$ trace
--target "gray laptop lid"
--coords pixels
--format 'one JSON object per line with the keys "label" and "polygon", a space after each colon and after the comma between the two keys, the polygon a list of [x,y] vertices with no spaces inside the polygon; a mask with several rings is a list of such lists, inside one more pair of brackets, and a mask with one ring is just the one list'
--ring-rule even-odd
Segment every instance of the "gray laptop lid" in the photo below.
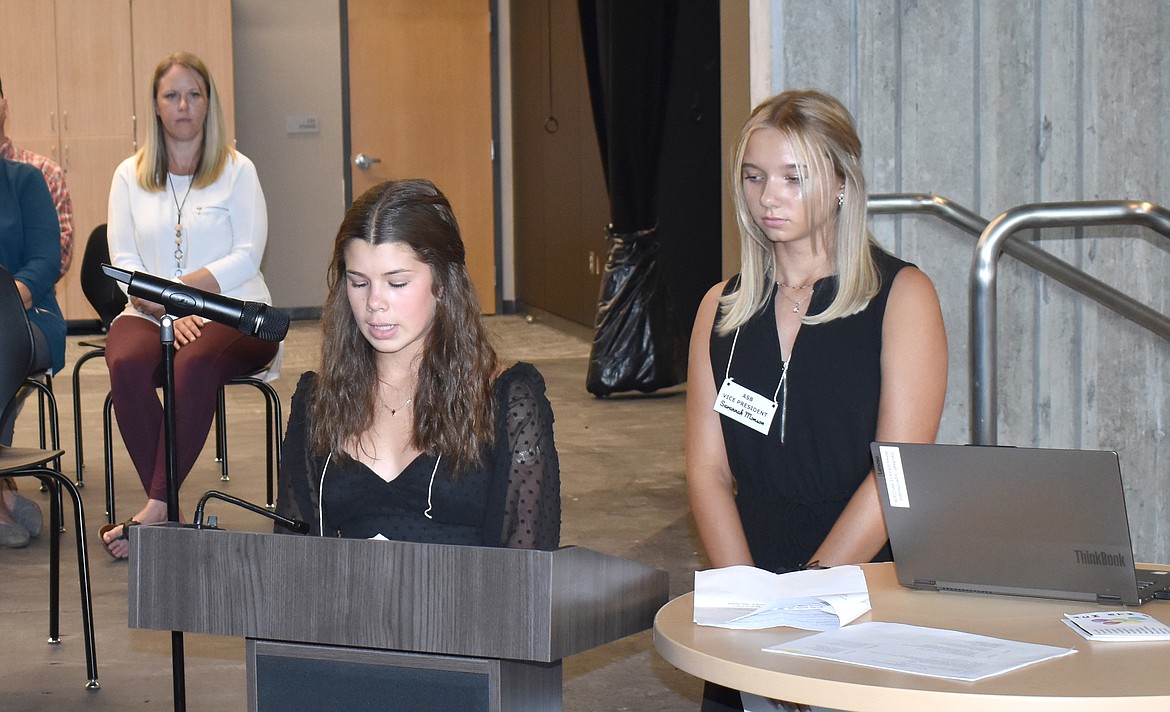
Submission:
{"label": "gray laptop lid", "polygon": [[884,514],[900,584],[920,588],[1046,597],[1135,605],[1140,603],[1118,458],[1114,452],[961,445],[909,444],[876,442],[871,445]]}

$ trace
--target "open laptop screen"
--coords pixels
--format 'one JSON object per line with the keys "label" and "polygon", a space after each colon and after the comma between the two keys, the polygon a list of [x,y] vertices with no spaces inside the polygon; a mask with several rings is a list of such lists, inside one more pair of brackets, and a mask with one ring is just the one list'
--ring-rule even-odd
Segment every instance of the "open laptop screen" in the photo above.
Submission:
{"label": "open laptop screen", "polygon": [[1139,604],[1130,535],[1117,453],[1102,451],[875,442],[872,449],[882,504],[900,583],[913,587]]}

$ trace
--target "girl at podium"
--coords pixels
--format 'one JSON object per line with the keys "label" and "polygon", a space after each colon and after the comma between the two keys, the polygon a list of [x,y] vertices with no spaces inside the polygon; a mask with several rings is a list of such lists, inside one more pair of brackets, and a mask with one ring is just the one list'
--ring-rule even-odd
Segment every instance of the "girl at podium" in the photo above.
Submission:
{"label": "girl at podium", "polygon": [[541,374],[529,363],[502,367],[491,344],[465,263],[465,252],[456,219],[445,196],[427,180],[399,180],[378,185],[361,196],[347,212],[338,232],[327,277],[329,290],[322,316],[321,370],[304,374],[296,388],[283,447],[277,513],[310,523],[310,535],[389,539],[418,542],[551,549],[558,547],[560,526],[559,462],[553,439],[553,416]]}
{"label": "girl at podium", "polygon": [[[882,250],[868,230],[860,143],[850,114],[836,99],[815,91],[787,91],[764,102],[751,113],[735,148],[732,189],[741,239],[740,274],[711,288],[701,303],[691,337],[686,418],[686,465],[690,502],[705,552],[712,566],[751,565],[777,572],[817,565],[829,566],[890,559],[869,448],[872,440],[933,442],[941,416],[947,376],[947,344],[939,302],[930,279],[920,270]],[[703,710],[741,709],[738,694],[708,685]]]}

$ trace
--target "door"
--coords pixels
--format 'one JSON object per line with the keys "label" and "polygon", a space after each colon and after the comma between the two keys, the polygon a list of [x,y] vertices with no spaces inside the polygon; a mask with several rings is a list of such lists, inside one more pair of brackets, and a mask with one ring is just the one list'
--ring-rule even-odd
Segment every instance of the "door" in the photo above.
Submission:
{"label": "door", "polygon": [[467,265],[485,314],[496,311],[495,225],[492,135],[491,18],[489,0],[348,0],[349,88],[351,155],[354,197],[382,181],[399,178],[427,178],[448,197],[457,218],[467,252]]}

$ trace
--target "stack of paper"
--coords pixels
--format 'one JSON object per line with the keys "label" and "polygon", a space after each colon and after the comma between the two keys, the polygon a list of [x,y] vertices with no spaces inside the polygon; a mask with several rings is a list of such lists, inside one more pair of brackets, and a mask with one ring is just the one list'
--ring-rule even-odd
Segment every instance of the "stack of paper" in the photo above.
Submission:
{"label": "stack of paper", "polygon": [[738,629],[758,629],[783,626],[820,631],[836,629],[851,622],[871,608],[864,575],[859,566],[848,566],[776,574],[750,566],[734,566],[695,572],[694,623],[701,625]]}
{"label": "stack of paper", "polygon": [[1163,641],[1170,640],[1170,627],[1147,614],[1133,611],[1114,611],[1112,612],[1094,612],[1078,614],[1065,614],[1064,621],[1067,625],[1088,640],[1099,641]]}
{"label": "stack of paper", "polygon": [[766,651],[830,660],[881,669],[971,682],[1043,661],[1074,653],[1072,649],[1012,641],[955,631],[883,622],[868,622],[835,631],[820,633],[766,648]]}

